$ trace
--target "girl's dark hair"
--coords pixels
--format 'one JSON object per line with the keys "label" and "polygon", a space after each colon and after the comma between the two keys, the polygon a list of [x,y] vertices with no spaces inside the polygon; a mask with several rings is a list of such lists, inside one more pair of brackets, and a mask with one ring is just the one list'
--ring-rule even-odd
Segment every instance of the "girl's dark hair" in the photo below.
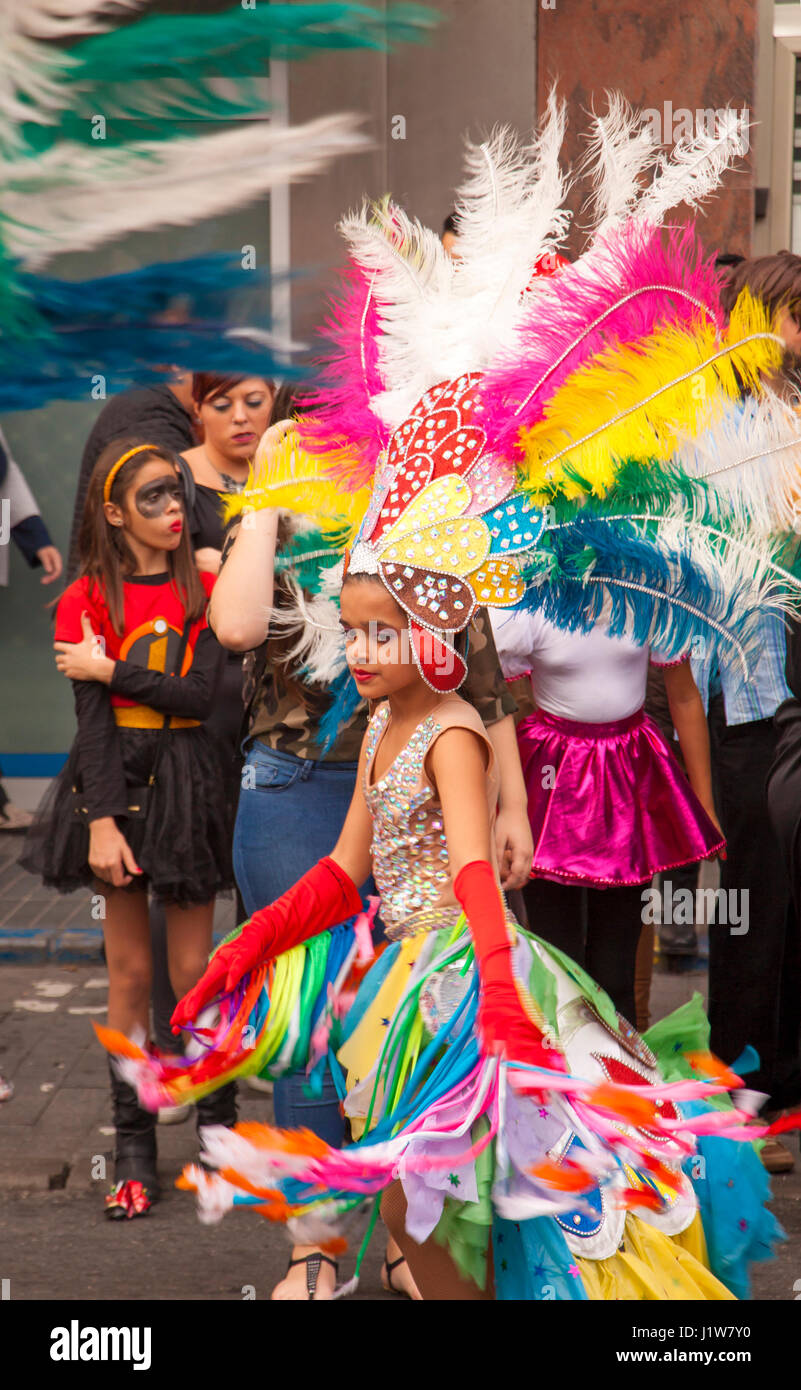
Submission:
{"label": "girl's dark hair", "polygon": [[721,295],[722,305],[726,313],[730,313],[741,291],[746,287],[774,313],[783,307],[801,324],[801,256],[784,250],[777,253],[750,259],[740,259],[734,266],[726,267],[728,274]]}
{"label": "girl's dark hair", "polygon": [[[232,388],[249,379],[250,374],[226,374],[203,372],[193,373],[192,394],[196,405],[201,405],[229,392]],[[275,392],[275,383],[271,378],[262,377],[269,389]],[[258,376],[256,372],[252,375]]]}
{"label": "girl's dark hair", "polygon": [[[115,632],[122,635],[124,619],[123,582],[125,575],[135,573],[136,559],[127,541],[124,528],[111,525],[104,514],[104,490],[107,477],[118,459],[142,441],[135,438],[113,440],[99,455],[90,478],[79,537],[79,577],[87,577],[99,585]],[[207,599],[195,562],[187,525],[184,525],[178,549],[165,552],[167,570],[176,595],[184,607],[187,622],[194,621],[203,615]],[[162,461],[172,466],[180,476],[177,460],[168,449],[147,448],[137,452],[123,464],[114,478],[108,499],[121,507],[126,494],[144,465],[154,461]]]}
{"label": "girl's dark hair", "polygon": [[[742,259],[730,269],[721,293],[721,303],[725,312],[729,315],[741,291],[746,288],[774,314],[785,309],[801,329],[801,256],[783,250],[777,253],[750,259]],[[798,357],[788,350],[784,355],[781,372],[785,381],[797,386],[796,374],[798,366]]]}

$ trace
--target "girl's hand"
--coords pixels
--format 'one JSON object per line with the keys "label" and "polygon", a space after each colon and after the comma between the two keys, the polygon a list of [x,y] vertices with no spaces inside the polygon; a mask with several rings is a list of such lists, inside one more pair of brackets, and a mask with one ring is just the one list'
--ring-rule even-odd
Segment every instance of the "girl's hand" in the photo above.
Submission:
{"label": "girl's hand", "polygon": [[61,554],[56,547],[51,545],[43,547],[36,552],[37,557],[42,565],[44,572],[40,582],[45,585],[49,584],[57,580],[62,573],[63,565]]}
{"label": "girl's hand", "polygon": [[116,887],[123,887],[130,883],[133,875],[139,875],[143,872],[137,865],[128,843],[112,817],[104,817],[90,823],[89,863],[94,875]]}
{"label": "girl's hand", "polygon": [[221,550],[211,547],[202,547],[195,550],[194,555],[195,563],[198,569],[214,575],[219,573],[222,554]]}
{"label": "girl's hand", "polygon": [[[702,803],[705,812],[719,833],[721,837],[725,839],[725,835],[713,805]],[[727,859],[727,852],[725,847],[718,852],[716,857],[719,861],[723,861]]]}
{"label": "girl's hand", "polygon": [[84,612],[81,616],[83,638],[79,643],[54,642],[56,668],[70,680],[95,680],[108,684],[116,662],[106,656],[104,639],[93,631],[88,613]]}
{"label": "girl's hand", "polygon": [[526,884],[530,876],[533,856],[533,838],[526,804],[499,809],[495,826],[496,847],[502,887],[507,890],[520,889]]}
{"label": "girl's hand", "polygon": [[232,966],[230,946],[237,943],[228,943],[228,947],[223,946],[218,949],[197,984],[178,1002],[170,1020],[172,1032],[177,1035],[185,1025],[194,1021],[204,1009],[220,995],[227,991],[226,981]]}

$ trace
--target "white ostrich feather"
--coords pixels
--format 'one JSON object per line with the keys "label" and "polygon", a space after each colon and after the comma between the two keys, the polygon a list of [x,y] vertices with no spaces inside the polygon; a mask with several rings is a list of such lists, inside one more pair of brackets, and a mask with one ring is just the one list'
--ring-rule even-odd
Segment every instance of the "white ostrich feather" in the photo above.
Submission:
{"label": "white ostrich feather", "polygon": [[290,129],[257,120],[216,134],[161,143],[140,142],[125,150],[83,146],[63,141],[35,159],[20,159],[0,165],[0,211],[5,219],[4,237],[9,253],[19,257],[29,269],[39,268],[58,253],[89,249],[109,239],[148,227],[186,225],[247,204],[274,186],[317,172],[336,156],[364,150],[370,141],[358,128],[361,117],[341,112]]}
{"label": "white ostrich feather", "polygon": [[482,145],[468,147],[466,160],[468,176],[457,193],[456,208],[459,225],[458,248],[459,254],[452,288],[474,365],[481,369],[508,340],[521,313],[521,298],[530,286],[534,264],[542,256],[556,251],[566,236],[570,218],[563,206],[568,184],[559,161],[565,128],[565,106],[552,90],[541,126],[531,145],[524,147],[508,129],[501,129]]}
{"label": "white ostrich feather", "polygon": [[4,34],[11,31],[37,39],[57,39],[76,34],[89,34],[107,29],[122,13],[142,9],[145,0],[0,0],[0,21]]}
{"label": "white ostrich feather", "polygon": [[766,389],[761,397],[729,404],[707,429],[701,430],[694,438],[680,439],[676,452],[677,464],[690,476],[704,480],[721,507],[747,519],[754,533],[787,532],[801,528],[801,417],[794,405]]}
{"label": "white ostrich feather", "polygon": [[[372,408],[391,428],[403,419],[409,408],[429,384],[433,358],[428,342],[437,322],[450,327],[454,345],[459,342],[458,327],[447,317],[454,266],[435,232],[408,216],[401,208],[386,202],[364,206],[359,213],[348,215],[339,226],[348,243],[353,261],[371,276],[373,298],[378,311],[381,334],[379,342],[379,370],[389,389],[373,399]],[[447,370],[441,362],[440,375],[447,375]]]}
{"label": "white ostrich feather", "polygon": [[703,132],[692,138],[686,137],[677,141],[672,150],[662,155],[651,186],[639,200],[636,211],[637,218],[659,226],[668,212],[683,203],[696,209],[719,185],[723,175],[733,162],[745,154],[748,147],[748,124],[741,115],[731,109],[720,113],[714,135]]}
{"label": "white ostrich feather", "polygon": [[570,219],[562,206],[567,186],[559,161],[565,121],[564,106],[552,92],[543,123],[531,146],[525,146],[507,128],[496,130],[483,145],[467,145],[467,175],[455,198],[459,224],[458,260],[450,259],[436,234],[388,203],[345,219],[341,226],[356,263],[372,277],[372,293],[380,316],[379,367],[388,389],[373,399],[372,409],[391,429],[401,422],[424,391],[440,380],[482,368],[512,336],[536,260],[561,244]]}
{"label": "white ostrich feather", "polygon": [[295,636],[296,640],[285,656],[287,666],[292,669],[303,669],[304,684],[327,687],[344,671],[346,664],[344,635],[341,627],[338,597],[342,581],[342,562],[330,567],[323,576],[320,592],[312,597],[305,595],[294,576],[285,571],[282,580],[282,588],[290,590],[291,602],[271,609],[269,632],[270,637]]}
{"label": "white ostrich feather", "polygon": [[581,168],[592,180],[594,191],[591,201],[595,237],[600,237],[629,216],[641,191],[641,177],[658,156],[651,132],[643,126],[642,119],[618,92],[607,92],[607,114],[593,116],[591,134]]}

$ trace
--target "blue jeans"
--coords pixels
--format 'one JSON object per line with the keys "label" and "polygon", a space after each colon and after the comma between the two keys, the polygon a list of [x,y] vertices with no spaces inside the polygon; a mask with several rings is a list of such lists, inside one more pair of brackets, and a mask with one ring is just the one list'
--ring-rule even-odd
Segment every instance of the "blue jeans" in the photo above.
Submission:
{"label": "blue jeans", "polygon": [[[334,847],[345,819],[355,785],[357,763],[319,763],[274,750],[255,739],[246,755],[233,842],[234,873],[246,908],[249,915],[279,897]],[[307,1127],[332,1146],[340,1147],[346,1130],[333,1078],[326,1066],[321,1098],[305,1096],[306,1077],[303,1071],[274,1083],[275,1122],[282,1128]]]}

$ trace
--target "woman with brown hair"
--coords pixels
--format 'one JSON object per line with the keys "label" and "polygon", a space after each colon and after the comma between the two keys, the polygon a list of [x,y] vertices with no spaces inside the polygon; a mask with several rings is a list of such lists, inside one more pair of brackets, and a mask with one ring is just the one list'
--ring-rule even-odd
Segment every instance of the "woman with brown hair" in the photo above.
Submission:
{"label": "woman with brown hair", "polygon": [[181,454],[193,474],[196,492],[190,520],[191,533],[199,568],[214,573],[218,572],[223,542],[222,497],[227,493],[240,491],[245,486],[251,461],[259,441],[269,423],[275,392],[275,383],[265,378],[199,372],[193,375],[192,387],[196,424],[203,442]]}
{"label": "woman with brown hair", "polygon": [[[231,885],[230,843],[217,751],[203,724],[215,702],[224,655],[206,622],[205,609],[215,581],[196,569],[187,531],[183,490],[177,461],[149,443],[128,440],[112,442],[99,457],[90,481],[80,541],[80,573],[58,601],[55,630],[56,666],[73,684],[78,730],[70,755],[37,814],[23,858],[24,867],[64,893],[90,884],[100,896],[109,985],[108,1023],[126,1033],[148,1033],[152,957],[148,913],[148,890],[165,905],[170,979],[178,996],[201,975],[211,945],[214,896]],[[140,1107],[131,1088],[112,1074],[116,1151],[115,1184],[105,1206],[112,1219],[143,1215],[158,1196],[155,1116]]]}

